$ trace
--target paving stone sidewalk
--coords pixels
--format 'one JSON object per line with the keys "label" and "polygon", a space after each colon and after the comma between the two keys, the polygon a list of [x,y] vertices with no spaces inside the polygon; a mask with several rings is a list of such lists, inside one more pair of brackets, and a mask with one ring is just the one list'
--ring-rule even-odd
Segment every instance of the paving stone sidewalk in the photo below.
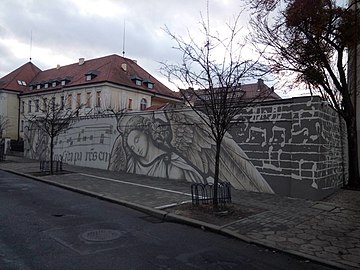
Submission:
{"label": "paving stone sidewalk", "polygon": [[[259,209],[258,214],[254,214],[223,226],[217,226],[168,214],[157,210],[169,205],[191,200],[189,184],[181,181],[173,181],[103,170],[65,165],[65,169],[73,173],[69,174],[37,177],[42,180],[65,186],[72,189],[120,202],[139,206],[158,214],[164,213],[171,219],[204,226],[215,231],[231,235],[243,240],[263,245],[331,265],[343,269],[360,269],[360,191],[341,191],[337,194],[323,201],[313,201],[283,197],[277,195],[240,191],[232,191],[233,202],[242,206]],[[28,175],[39,171],[39,163],[35,161],[16,157],[7,157],[6,161],[0,163],[0,169]]]}

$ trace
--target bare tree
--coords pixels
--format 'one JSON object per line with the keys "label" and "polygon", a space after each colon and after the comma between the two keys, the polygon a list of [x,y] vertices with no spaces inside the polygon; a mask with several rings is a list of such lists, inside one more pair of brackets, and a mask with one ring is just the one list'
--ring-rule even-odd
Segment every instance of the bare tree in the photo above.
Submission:
{"label": "bare tree", "polygon": [[[265,95],[269,95],[271,91],[261,92],[256,96],[246,100],[244,91],[241,88],[241,83],[251,76],[257,65],[257,61],[245,60],[243,52],[245,45],[243,44],[244,40],[241,36],[241,30],[239,26],[240,15],[235,18],[233,23],[227,25],[228,34],[224,38],[218,34],[213,35],[209,28],[209,22],[205,23],[203,19],[201,23],[202,41],[198,37],[194,38],[190,36],[187,40],[174,34],[166,27],[165,32],[174,40],[177,45],[175,48],[182,54],[182,61],[176,64],[162,63],[162,73],[168,77],[170,81],[176,85],[186,102],[198,115],[204,121],[204,127],[210,131],[210,136],[214,140],[216,147],[215,160],[213,198],[213,205],[216,209],[218,205],[218,197],[217,190],[219,181],[220,159],[221,147],[223,139],[226,133],[236,122],[237,117],[242,110],[257,100],[265,98]],[[199,91],[194,89],[199,87]]]}
{"label": "bare tree", "polygon": [[356,103],[357,89],[350,89],[347,74],[347,60],[348,50],[356,49],[360,40],[358,32],[360,25],[358,17],[358,12],[354,6],[357,0],[347,7],[341,7],[336,0],[321,0],[317,1],[309,0],[256,0],[249,2],[255,11],[251,24],[253,31],[253,44],[258,48],[268,65],[269,71],[276,75],[286,72],[287,77],[291,79],[290,83],[296,86],[303,85],[313,92],[317,92],[332,105],[335,109],[345,120],[347,127],[349,163],[349,186],[359,186],[358,148],[356,122]]}
{"label": "bare tree", "polygon": [[3,132],[9,127],[10,123],[9,119],[6,117],[2,115],[0,115],[0,139],[3,135]]}
{"label": "bare tree", "polygon": [[[84,104],[76,104],[75,108],[65,104],[65,100],[60,100],[60,103],[56,103],[56,99],[55,95],[53,96],[41,96],[37,98],[30,101],[28,101],[34,103],[36,113],[23,113],[24,118],[28,121],[30,125],[38,129],[42,132],[48,136],[49,140],[50,151],[49,155],[50,163],[50,173],[54,174],[53,165],[54,140],[59,134],[69,129],[76,122],[79,117],[79,111],[83,108]],[[32,104],[28,104],[29,108],[30,112]]]}

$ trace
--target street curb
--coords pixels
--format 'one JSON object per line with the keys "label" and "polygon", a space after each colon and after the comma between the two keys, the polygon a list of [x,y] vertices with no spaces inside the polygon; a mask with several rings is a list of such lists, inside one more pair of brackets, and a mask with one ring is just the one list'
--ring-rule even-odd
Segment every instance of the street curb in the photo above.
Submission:
{"label": "street curb", "polygon": [[134,209],[153,216],[162,220],[164,220],[165,216],[168,215],[166,211],[156,209],[142,205],[123,200],[115,198],[102,194],[97,193],[87,190],[70,186],[65,184],[61,184],[50,180],[44,179],[24,173],[18,172],[12,170],[2,169],[3,170],[14,174],[33,179],[34,180],[62,188],[82,194],[97,198],[98,199],[108,201],[114,203]]}
{"label": "street curb", "polygon": [[164,217],[166,221],[180,223],[193,226],[194,227],[198,227],[204,230],[206,229],[213,232],[220,232],[220,228],[219,226],[208,223],[190,218],[179,215],[172,213],[166,213],[168,214]]}
{"label": "street curb", "polygon": [[87,190],[51,181],[27,174],[7,169],[1,169],[1,170],[35,180],[41,182],[82,194],[91,196],[101,200],[108,201],[114,203],[148,214],[164,221],[179,223],[192,226],[198,228],[221,234],[230,237],[235,238],[248,243],[254,244],[273,249],[279,252],[287,253],[295,256],[310,260],[324,265],[346,270],[354,270],[358,268],[348,266],[327,260],[297,251],[280,249],[275,246],[255,239],[251,239],[246,236],[242,235],[220,226],[215,225],[205,222],[182,216],[172,213],[131,202],[115,198],[102,194],[97,193]]}

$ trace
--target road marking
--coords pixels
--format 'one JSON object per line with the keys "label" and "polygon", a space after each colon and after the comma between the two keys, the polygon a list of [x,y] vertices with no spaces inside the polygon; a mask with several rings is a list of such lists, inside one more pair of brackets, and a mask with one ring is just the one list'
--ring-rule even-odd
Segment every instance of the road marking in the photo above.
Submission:
{"label": "road marking", "polygon": [[82,173],[78,173],[81,175],[96,178],[108,181],[125,184],[142,187],[156,190],[168,192],[183,195],[188,196],[192,196],[191,194],[177,191],[171,190],[155,187],[150,186],[146,185],[129,182],[123,181],[110,178],[103,177],[92,175]]}

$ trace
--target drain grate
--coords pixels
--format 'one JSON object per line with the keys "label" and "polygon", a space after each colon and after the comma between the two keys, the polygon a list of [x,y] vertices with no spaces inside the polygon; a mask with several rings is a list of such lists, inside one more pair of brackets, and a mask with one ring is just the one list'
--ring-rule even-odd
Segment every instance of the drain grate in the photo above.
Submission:
{"label": "drain grate", "polygon": [[93,230],[87,231],[81,234],[80,237],[85,240],[87,241],[96,242],[102,242],[111,241],[119,238],[122,234],[122,232],[116,230],[106,229],[96,229],[98,230]]}

